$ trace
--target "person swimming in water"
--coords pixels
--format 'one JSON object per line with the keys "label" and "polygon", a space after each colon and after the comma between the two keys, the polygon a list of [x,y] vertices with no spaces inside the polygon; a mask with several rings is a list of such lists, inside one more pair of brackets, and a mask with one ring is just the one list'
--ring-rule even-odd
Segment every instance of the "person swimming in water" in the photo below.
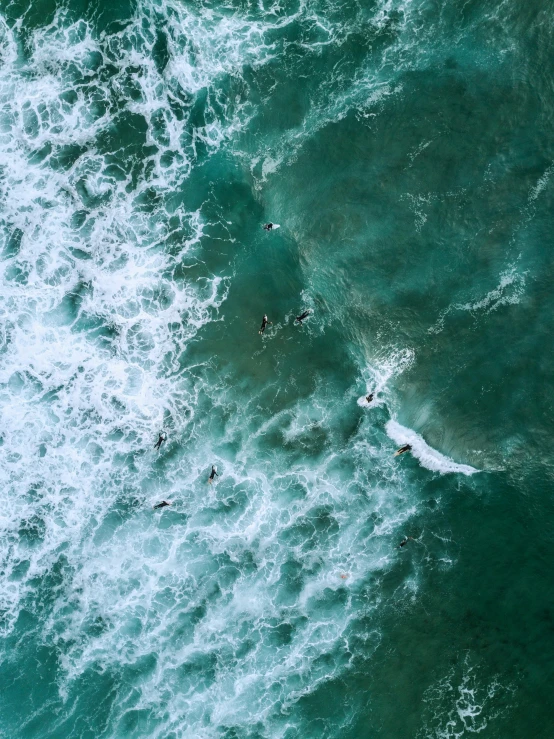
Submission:
{"label": "person swimming in water", "polygon": [[263,224],[263,229],[267,231],[271,231],[273,228],[273,223],[270,222],[264,225]]}
{"label": "person swimming in water", "polygon": [[171,505],[171,502],[170,502],[163,500],[163,501],[154,506],[153,505],[153,509],[160,509]]}
{"label": "person swimming in water", "polygon": [[408,536],[401,542],[399,546],[400,548],[405,546],[408,542],[408,541],[412,540],[413,542],[414,538],[410,536]]}
{"label": "person swimming in water", "polygon": [[269,322],[270,323],[266,314],[264,314],[262,321],[261,327],[259,331],[259,334],[263,334]]}
{"label": "person swimming in water", "polygon": [[159,434],[159,436],[158,440],[156,443],[154,448],[159,450],[163,442],[165,442],[167,438],[167,435],[163,432]]}
{"label": "person swimming in water", "polygon": [[310,314],[310,310],[307,310],[299,316],[297,316],[295,320],[301,324],[302,326],[302,321]]}
{"label": "person swimming in water", "polygon": [[217,472],[217,469],[215,465],[212,465],[212,469],[209,478],[208,483],[212,484],[215,476],[219,476]]}
{"label": "person swimming in water", "polygon": [[366,400],[368,404],[371,403],[374,397],[374,395],[375,394],[371,393],[366,396]]}
{"label": "person swimming in water", "polygon": [[393,456],[397,456],[409,451],[413,448],[410,444],[406,444],[396,451],[395,455]]}

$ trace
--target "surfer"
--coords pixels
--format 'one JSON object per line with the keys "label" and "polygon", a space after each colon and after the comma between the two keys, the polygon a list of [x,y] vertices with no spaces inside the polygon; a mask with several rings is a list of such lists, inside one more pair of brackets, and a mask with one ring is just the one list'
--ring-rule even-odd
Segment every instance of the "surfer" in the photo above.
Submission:
{"label": "surfer", "polygon": [[397,450],[394,456],[397,456],[409,451],[413,448],[410,444],[406,444]]}
{"label": "surfer", "polygon": [[159,436],[158,440],[156,443],[154,448],[159,450],[163,442],[165,442],[167,438],[167,435],[163,432],[159,434]]}
{"label": "surfer", "polygon": [[259,334],[263,334],[266,328],[269,322],[266,314],[264,314],[262,321],[261,327],[259,331]]}
{"label": "surfer", "polygon": [[163,500],[163,501],[154,506],[153,505],[153,509],[160,509],[171,505],[171,502],[170,502]]}
{"label": "surfer", "polygon": [[401,542],[399,546],[400,548],[405,546],[408,542],[408,541],[412,540],[413,542],[414,538],[410,536],[408,536]]}
{"label": "surfer", "polygon": [[219,476],[217,472],[217,469],[215,465],[212,465],[212,469],[209,478],[208,483],[212,484],[213,480],[215,476]]}
{"label": "surfer", "polygon": [[263,229],[267,231],[271,231],[273,228],[274,224],[270,222],[264,225],[263,224]]}
{"label": "surfer", "polygon": [[366,398],[367,403],[370,404],[372,401],[374,397],[374,394],[372,393],[370,393]]}
{"label": "surfer", "polygon": [[299,316],[297,316],[295,320],[301,325],[302,325],[302,321],[310,314],[310,310],[307,310]]}

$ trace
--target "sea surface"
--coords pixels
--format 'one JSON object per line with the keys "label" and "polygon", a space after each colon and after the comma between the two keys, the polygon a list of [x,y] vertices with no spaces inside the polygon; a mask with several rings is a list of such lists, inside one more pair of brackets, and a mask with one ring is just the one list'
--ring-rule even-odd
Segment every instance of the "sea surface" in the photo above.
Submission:
{"label": "sea surface", "polygon": [[[552,739],[554,722],[554,457],[552,451],[554,388],[554,2],[550,0],[90,0],[0,0],[0,739],[377,739]],[[263,336],[257,332],[265,312],[271,322]],[[413,452],[394,457],[395,450],[407,442]],[[213,463],[220,476],[206,484]],[[162,430],[168,441],[153,449]],[[294,318],[309,309],[302,326]]]}

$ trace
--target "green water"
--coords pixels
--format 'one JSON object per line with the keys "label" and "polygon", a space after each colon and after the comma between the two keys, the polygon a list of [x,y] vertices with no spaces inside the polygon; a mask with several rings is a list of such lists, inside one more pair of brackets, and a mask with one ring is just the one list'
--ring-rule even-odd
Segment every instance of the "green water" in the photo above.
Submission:
{"label": "green water", "polygon": [[[215,4],[150,1],[98,3],[0,2],[0,409],[1,417],[0,738],[377,738],[551,737],[554,605],[547,559],[554,540],[551,485],[553,269],[549,246],[554,210],[553,4],[530,2],[342,2],[331,0]],[[168,436],[159,453],[152,448],[162,428]],[[262,337],[257,333],[264,312],[272,323]],[[219,469],[215,485],[206,485],[212,463]],[[293,319],[308,308],[312,313],[301,327]],[[269,234],[260,227],[269,220],[281,226]],[[392,456],[407,441],[414,453]],[[153,511],[162,498],[173,506]]]}

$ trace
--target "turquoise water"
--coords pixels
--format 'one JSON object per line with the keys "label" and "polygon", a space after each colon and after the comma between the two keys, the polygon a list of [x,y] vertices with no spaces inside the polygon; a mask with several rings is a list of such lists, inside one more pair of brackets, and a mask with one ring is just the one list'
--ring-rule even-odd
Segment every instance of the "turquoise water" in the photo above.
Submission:
{"label": "turquoise water", "polygon": [[[288,0],[218,4],[169,0],[0,2],[0,474],[0,735],[3,739],[132,737],[229,739],[551,737],[554,605],[549,559],[554,541],[552,434],[554,277],[550,248],[554,208],[553,4],[537,2]],[[169,437],[158,454],[153,447],[162,428]],[[264,312],[272,323],[262,337],[257,333]],[[312,313],[302,327],[293,318],[308,308]],[[269,220],[282,226],[270,234],[260,227]],[[392,456],[407,441],[413,454]],[[221,475],[207,486],[212,463]],[[173,506],[153,511],[162,498]]]}

